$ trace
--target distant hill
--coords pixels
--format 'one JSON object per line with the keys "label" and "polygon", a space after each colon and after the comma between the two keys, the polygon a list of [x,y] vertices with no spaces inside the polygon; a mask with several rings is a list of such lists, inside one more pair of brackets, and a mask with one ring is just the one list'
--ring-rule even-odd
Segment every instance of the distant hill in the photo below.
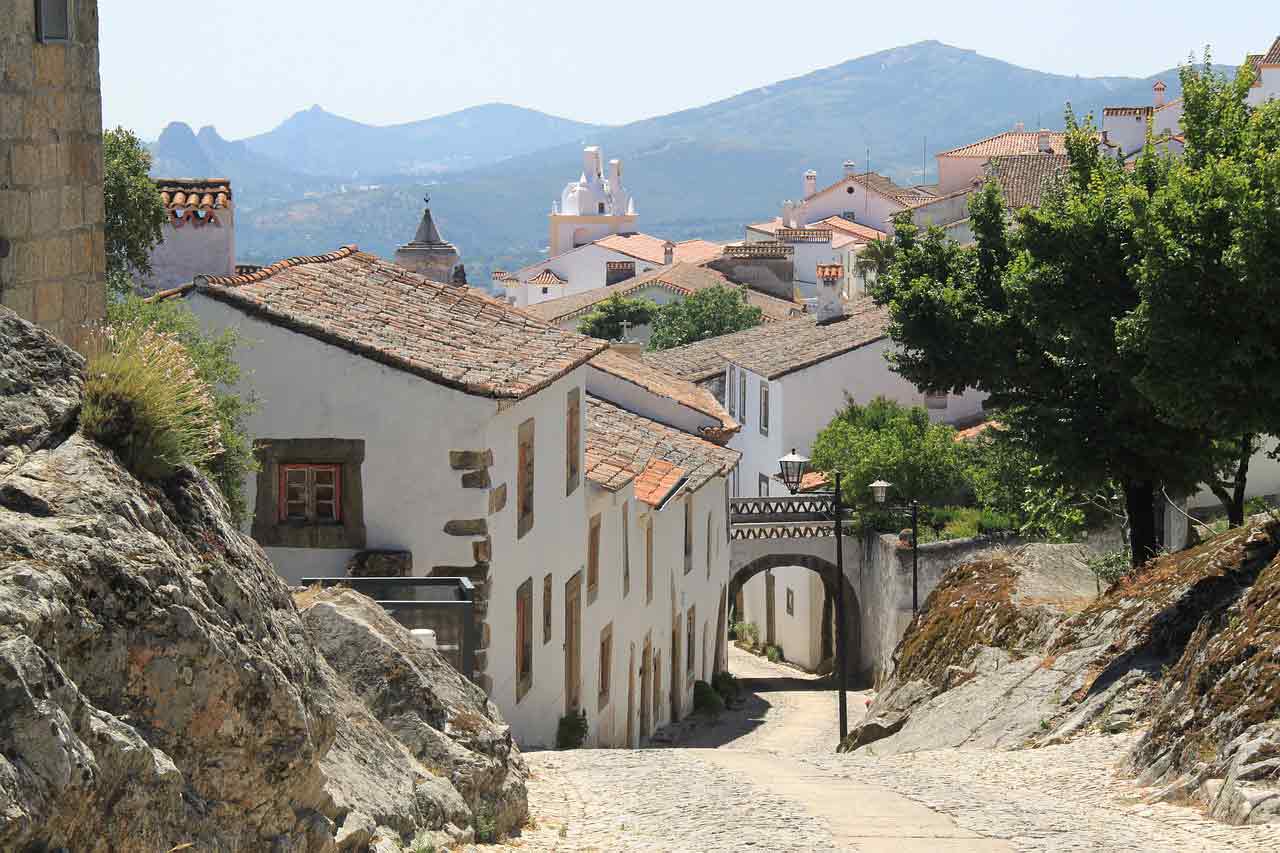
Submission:
{"label": "distant hill", "polygon": [[[933,154],[1010,128],[1017,122],[1060,129],[1068,101],[1080,115],[1111,105],[1151,103],[1153,81],[1165,79],[1171,99],[1180,93],[1175,69],[1144,78],[1086,78],[1043,73],[933,41],[883,51],[703,106],[614,128],[579,129],[560,141],[496,162],[494,155],[510,137],[501,121],[454,124],[437,148],[424,143],[416,157],[380,161],[362,142],[367,126],[312,110],[299,114],[268,135],[300,132],[296,150],[257,138],[245,141],[250,150],[302,169],[337,172],[364,161],[361,174],[378,174],[376,189],[347,187],[299,199],[262,204],[239,219],[238,246],[245,261],[324,251],[347,241],[386,256],[411,236],[420,212],[423,187],[429,184],[433,211],[446,238],[459,245],[473,282],[495,266],[511,267],[535,259],[546,244],[546,214],[565,183],[578,176],[582,143],[602,145],[606,158],[623,157],[643,229],[676,239],[696,235],[716,239],[738,238],[744,223],[775,215],[783,199],[800,197],[803,170],[817,168],[820,186],[836,178],[845,159],[870,167],[904,182],[920,182],[927,158],[928,180],[935,180]],[[466,114],[501,115],[493,105],[397,128],[438,129]],[[491,161],[467,170],[432,173],[427,164],[458,164],[466,154]]]}
{"label": "distant hill", "polygon": [[308,174],[365,180],[392,175],[433,175],[479,167],[563,143],[577,143],[602,128],[496,102],[414,122],[387,126],[371,126],[329,113],[318,106],[298,112],[270,132],[244,140],[250,150],[290,164],[292,168]]}

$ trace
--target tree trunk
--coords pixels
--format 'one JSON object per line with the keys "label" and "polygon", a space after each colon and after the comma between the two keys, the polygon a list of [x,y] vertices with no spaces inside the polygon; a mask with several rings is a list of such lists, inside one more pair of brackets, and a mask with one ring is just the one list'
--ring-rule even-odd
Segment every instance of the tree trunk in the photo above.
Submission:
{"label": "tree trunk", "polygon": [[1247,480],[1250,462],[1254,449],[1253,445],[1254,435],[1246,434],[1239,440],[1235,474],[1231,482],[1220,480],[1210,484],[1210,489],[1219,500],[1227,514],[1229,526],[1233,528],[1242,526],[1244,522],[1244,509],[1247,487]]}
{"label": "tree trunk", "polygon": [[1157,550],[1157,538],[1155,526],[1154,485],[1151,481],[1129,481],[1124,483],[1124,489],[1130,533],[1131,566],[1138,567],[1154,556]]}

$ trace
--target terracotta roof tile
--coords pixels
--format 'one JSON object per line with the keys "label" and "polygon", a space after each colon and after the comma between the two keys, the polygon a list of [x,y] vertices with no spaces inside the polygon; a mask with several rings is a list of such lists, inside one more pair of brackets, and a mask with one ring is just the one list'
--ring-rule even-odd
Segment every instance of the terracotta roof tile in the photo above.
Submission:
{"label": "terracotta roof tile", "polygon": [[607,489],[615,491],[642,474],[655,462],[660,463],[649,474],[660,483],[672,473],[665,465],[681,469],[690,490],[696,490],[714,476],[725,474],[738,463],[740,453],[633,413],[588,394],[587,419],[586,474],[589,480]]}
{"label": "terracotta roof tile", "polygon": [[1156,107],[1149,105],[1147,106],[1135,106],[1105,107],[1103,111],[1104,116],[1149,116],[1154,113]]}
{"label": "terracotta roof tile", "polygon": [[[1039,151],[1040,131],[1007,131],[970,144],[943,152],[937,156],[958,157],[976,157],[989,158],[995,156],[1034,153]],[[1052,154],[1066,154],[1065,133],[1046,131],[1052,147]]]}
{"label": "terracotta roof tile", "polygon": [[1069,167],[1069,157],[1064,154],[1033,154],[993,157],[987,163],[987,175],[999,184],[1007,207],[1014,209],[1030,206],[1034,207],[1039,205],[1045,189],[1051,186],[1058,177],[1066,173]]}
{"label": "terracotta roof tile", "polygon": [[643,361],[695,382],[706,379],[724,370],[725,364],[730,361],[770,380],[795,372],[887,337],[889,322],[887,309],[878,306],[868,297],[847,304],[845,319],[820,326],[813,315],[762,326],[676,348],[645,353]]}
{"label": "terracotta roof tile", "polygon": [[1263,65],[1280,65],[1280,36],[1278,36],[1271,46],[1267,53],[1261,57],[1260,62]]}
{"label": "terracotta roof tile", "polygon": [[622,354],[612,349],[608,349],[593,357],[589,363],[592,367],[640,387],[656,395],[667,398],[718,421],[721,426],[708,432],[705,437],[718,444],[723,444],[735,433],[740,430],[740,426],[710,391],[659,368]]}
{"label": "terracotta roof tile", "polygon": [[[540,302],[522,309],[527,313],[547,322],[556,323],[587,314],[601,302],[616,293],[625,295],[647,287],[659,287],[684,296],[697,291],[719,285],[735,288],[742,288],[715,270],[684,262],[657,269],[619,283]],[[767,321],[789,318],[803,312],[802,305],[743,287],[748,303],[761,308]]]}
{"label": "terracotta roof tile", "polygon": [[231,182],[225,178],[158,178],[154,181],[161,196],[162,204],[169,210],[176,208],[193,208],[203,210],[219,209],[228,207],[232,199]]}
{"label": "terracotta roof tile", "polygon": [[287,259],[248,275],[198,277],[195,284],[201,294],[226,303],[264,320],[448,387],[481,396],[522,399],[551,383],[604,349],[605,343],[553,327],[472,289],[438,283],[350,246],[325,255]]}
{"label": "terracotta roof tile", "polygon": [[[595,245],[614,250],[653,264],[663,264],[665,260],[665,240],[638,231],[606,236],[595,241]],[[723,250],[723,245],[699,239],[693,239],[675,243],[673,261],[699,264],[708,261],[720,255]]]}
{"label": "terracotta roof tile", "polygon": [[686,470],[658,458],[649,462],[636,478],[634,490],[636,498],[652,506],[659,506],[663,500],[679,483],[686,474]]}
{"label": "terracotta roof tile", "polygon": [[835,231],[839,231],[856,238],[856,242],[865,243],[888,238],[889,234],[874,227],[850,221],[841,216],[832,216],[812,224],[808,227],[825,227]]}
{"label": "terracotta roof tile", "polygon": [[529,283],[538,286],[543,286],[562,285],[566,281],[548,268],[529,280]]}

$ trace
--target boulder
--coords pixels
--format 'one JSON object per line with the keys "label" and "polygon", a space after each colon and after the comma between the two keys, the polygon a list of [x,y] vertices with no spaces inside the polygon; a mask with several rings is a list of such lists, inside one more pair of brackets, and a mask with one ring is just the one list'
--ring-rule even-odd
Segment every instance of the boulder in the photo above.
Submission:
{"label": "boulder", "polygon": [[[151,852],[189,845],[201,851],[281,850],[327,853],[337,850],[396,849],[427,832],[465,842],[473,836],[473,812],[450,777],[475,773],[473,751],[445,752],[430,767],[392,733],[319,653],[285,584],[259,548],[232,525],[225,502],[208,481],[189,469],[162,483],[142,483],[122,467],[111,452],[72,431],[80,403],[81,359],[47,334],[0,308],[0,632],[0,849]],[[452,717],[462,718],[469,707],[497,742],[502,725],[491,706],[455,683],[448,685]],[[506,786],[511,814],[521,811],[523,787]]]}

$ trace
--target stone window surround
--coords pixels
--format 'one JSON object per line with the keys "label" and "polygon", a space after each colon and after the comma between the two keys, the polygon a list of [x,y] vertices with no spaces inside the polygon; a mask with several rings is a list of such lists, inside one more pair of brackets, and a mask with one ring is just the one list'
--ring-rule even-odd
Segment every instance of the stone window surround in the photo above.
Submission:
{"label": "stone window surround", "polygon": [[517,435],[517,481],[516,496],[517,518],[517,539],[524,537],[534,526],[535,431],[535,420],[530,418],[519,425]]}
{"label": "stone window surround", "polygon": [[[270,438],[254,440],[254,452],[260,466],[257,478],[255,507],[251,535],[262,546],[304,548],[363,549],[366,545],[361,469],[365,456],[364,439],[316,438],[292,439]],[[279,520],[280,468],[286,463],[337,464],[341,469],[340,521],[336,523],[318,523]]]}

